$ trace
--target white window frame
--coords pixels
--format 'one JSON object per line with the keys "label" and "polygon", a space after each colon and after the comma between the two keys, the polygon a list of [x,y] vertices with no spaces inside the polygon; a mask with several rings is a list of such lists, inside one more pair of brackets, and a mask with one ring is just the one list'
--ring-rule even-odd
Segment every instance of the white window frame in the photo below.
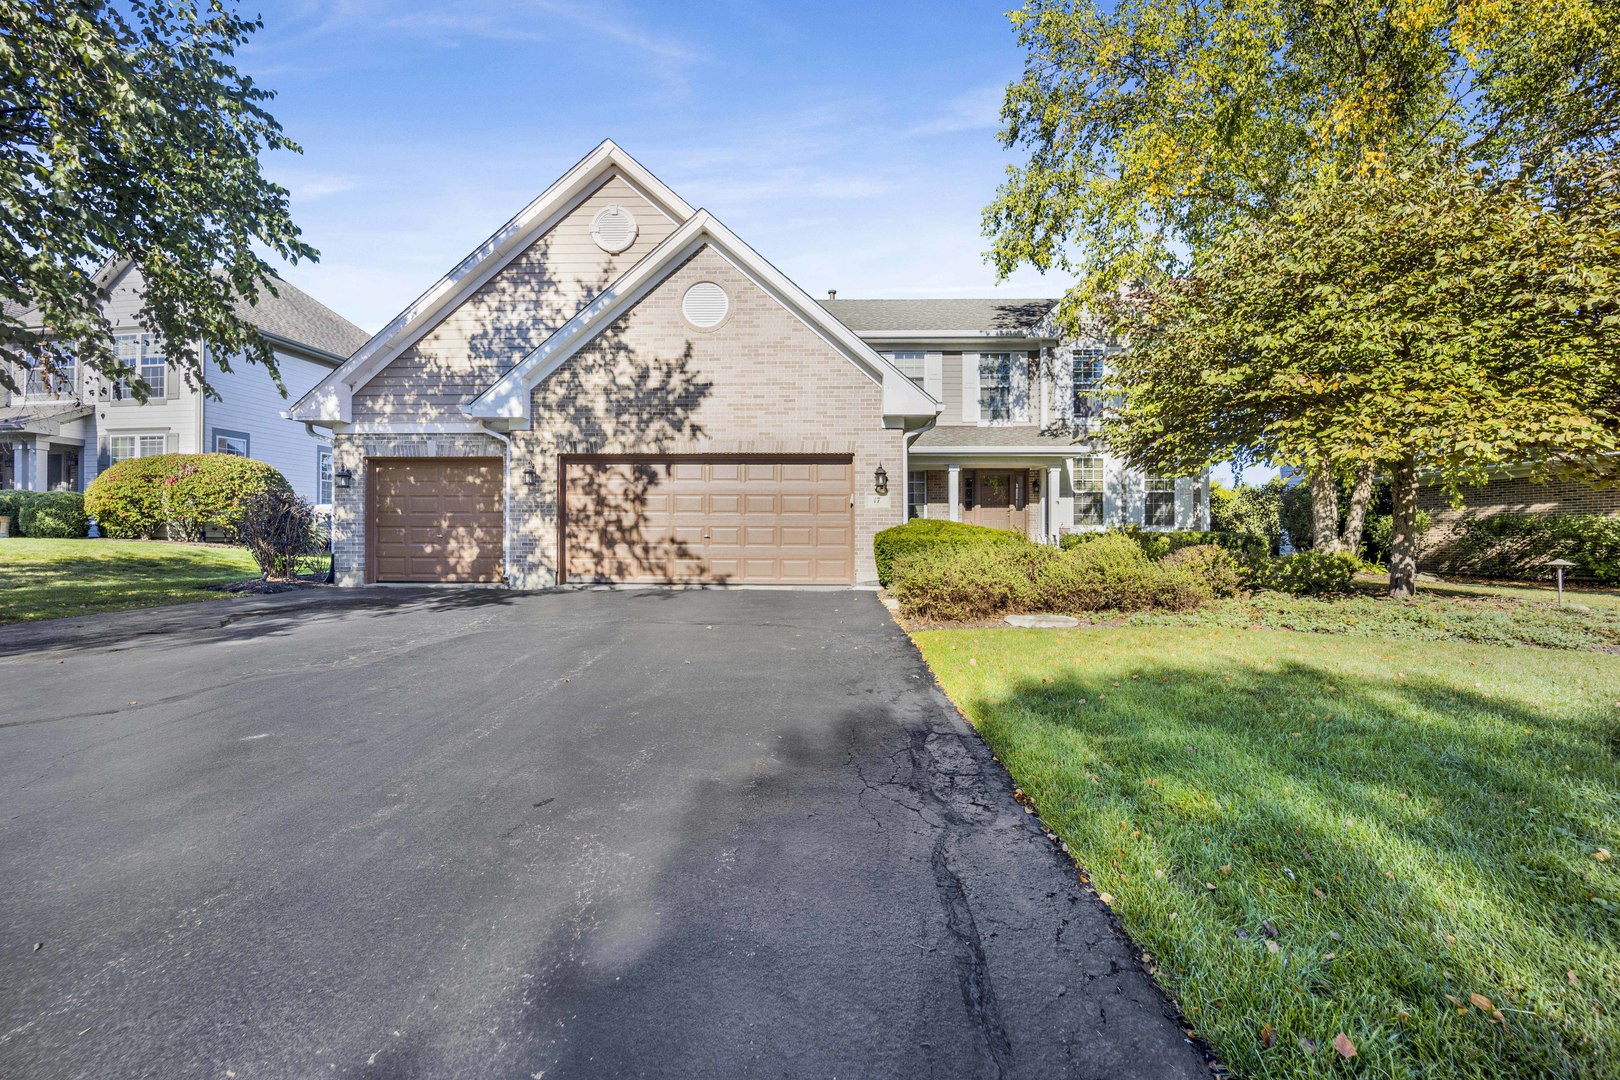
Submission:
{"label": "white window frame", "polygon": [[[160,455],[167,452],[168,435],[164,432],[132,432],[124,431],[108,435],[108,454],[110,464],[116,464],[121,461]],[[133,452],[127,455],[119,456],[114,448],[120,440],[131,440]],[[148,440],[155,440],[157,448],[153,450],[148,448]]]}
{"label": "white window frame", "polygon": [[[979,422],[983,425],[998,426],[1014,423],[1014,381],[1013,368],[1020,354],[1009,352],[994,352],[978,354],[978,404]],[[1001,416],[996,416],[993,404],[995,395],[1001,395],[1003,403]],[[987,379],[987,364],[991,369]]]}
{"label": "white window frame", "polygon": [[[168,373],[167,358],[156,334],[128,332],[114,334],[114,350],[119,360],[134,368],[136,373],[149,386],[149,399],[162,399],[168,397]],[[128,380],[118,377],[110,382],[110,395],[115,400],[131,399]]]}
{"label": "white window frame", "polygon": [[[246,458],[250,457],[251,439],[249,433],[225,429],[215,428],[211,430],[211,452],[232,454]],[[220,444],[223,442],[229,444],[240,443],[240,449],[221,449]]]}
{"label": "white window frame", "polygon": [[[1078,345],[1071,350],[1071,414],[1076,423],[1088,423],[1102,419],[1104,400],[1100,389],[1104,378],[1104,358],[1107,350],[1101,346],[1089,345]],[[1082,367],[1088,368],[1087,377],[1082,380]]]}
{"label": "white window frame", "polygon": [[[926,351],[918,350],[899,350],[888,353],[891,362],[916,385],[920,388],[925,388],[926,376],[927,355]],[[907,363],[911,363],[915,370],[915,375],[907,370]]]}
{"label": "white window frame", "polygon": [[[1173,531],[1176,526],[1176,477],[1149,475],[1144,477],[1143,525],[1144,529],[1155,529]],[[1156,499],[1162,504],[1167,499],[1169,514],[1167,523],[1158,523],[1153,520],[1153,511]]]}
{"label": "white window frame", "polygon": [[[1074,459],[1074,492],[1072,522],[1077,529],[1090,529],[1103,528],[1106,524],[1106,505],[1105,460],[1100,457],[1083,457]],[[1084,502],[1089,502],[1094,496],[1096,511],[1094,520],[1089,517],[1083,521],[1081,509]]]}
{"label": "white window frame", "polygon": [[907,478],[907,520],[927,517],[928,496],[927,485],[927,472],[923,470],[909,470]]}
{"label": "white window frame", "polygon": [[317,447],[316,504],[321,505],[330,505],[334,502],[335,478],[333,460],[333,449],[329,446]]}

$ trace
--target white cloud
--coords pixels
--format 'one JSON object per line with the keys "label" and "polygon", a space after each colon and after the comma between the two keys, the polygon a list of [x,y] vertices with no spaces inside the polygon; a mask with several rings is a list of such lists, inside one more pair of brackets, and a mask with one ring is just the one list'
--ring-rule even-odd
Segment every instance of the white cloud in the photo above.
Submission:
{"label": "white cloud", "polygon": [[1000,113],[1005,91],[1003,86],[996,84],[966,92],[950,100],[940,111],[907,129],[906,134],[912,136],[934,136],[981,130],[994,130],[1000,126]]}

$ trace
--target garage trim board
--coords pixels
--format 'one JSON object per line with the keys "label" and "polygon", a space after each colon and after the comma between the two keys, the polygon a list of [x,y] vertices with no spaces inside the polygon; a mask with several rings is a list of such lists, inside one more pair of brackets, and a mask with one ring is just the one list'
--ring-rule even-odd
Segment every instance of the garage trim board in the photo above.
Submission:
{"label": "garage trim board", "polygon": [[566,583],[844,585],[855,583],[853,455],[720,455],[577,455],[560,458],[559,490],[563,494],[558,520],[559,577]]}

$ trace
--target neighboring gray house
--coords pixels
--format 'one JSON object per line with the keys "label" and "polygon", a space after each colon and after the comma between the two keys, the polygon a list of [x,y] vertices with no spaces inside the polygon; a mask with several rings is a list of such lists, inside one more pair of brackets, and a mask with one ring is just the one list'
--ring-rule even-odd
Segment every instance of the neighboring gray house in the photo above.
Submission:
{"label": "neighboring gray house", "polygon": [[834,293],[820,303],[943,404],[937,420],[911,440],[907,480],[907,516],[947,519],[1018,530],[1037,538],[1130,525],[1153,529],[1208,529],[1208,476],[1157,476],[1130,469],[1108,452],[1100,437],[1104,400],[1100,390],[1111,357],[1122,347],[1100,336],[1066,340],[1052,327],[1053,299],[838,299]]}
{"label": "neighboring gray house", "polygon": [[83,490],[99,472],[118,460],[170,452],[226,452],[263,460],[276,467],[299,494],[317,504],[331,503],[331,448],[327,434],[283,418],[290,403],[321,380],[367,338],[362,330],[292,285],[277,281],[278,296],[263,293],[257,306],[239,303],[238,314],[259,329],[272,345],[289,397],[283,398],[264,367],[239,361],[227,374],[208,357],[209,379],[221,400],[211,400],[186,385],[182,376],[167,364],[162,342],[137,323],[142,287],[140,270],[126,260],[111,263],[99,273],[112,293],[103,310],[112,324],[117,352],[138,368],[155,393],[144,405],[119,393],[106,379],[77,367],[53,377],[32,369],[12,371],[20,390],[0,395],[0,488]]}

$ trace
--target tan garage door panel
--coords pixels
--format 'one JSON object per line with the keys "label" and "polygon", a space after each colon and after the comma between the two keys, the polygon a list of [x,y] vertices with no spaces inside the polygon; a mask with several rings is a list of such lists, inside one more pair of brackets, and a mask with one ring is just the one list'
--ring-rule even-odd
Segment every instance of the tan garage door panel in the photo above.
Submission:
{"label": "tan garage door panel", "polygon": [[849,584],[853,582],[853,466],[849,459],[740,460],[713,458],[622,461],[579,459],[565,462],[564,559],[566,580],[618,582],[716,582],[756,584]]}
{"label": "tan garage door panel", "polygon": [[374,460],[368,463],[368,499],[373,580],[384,582],[494,582],[500,580],[503,542],[501,463],[499,459],[438,459]]}

